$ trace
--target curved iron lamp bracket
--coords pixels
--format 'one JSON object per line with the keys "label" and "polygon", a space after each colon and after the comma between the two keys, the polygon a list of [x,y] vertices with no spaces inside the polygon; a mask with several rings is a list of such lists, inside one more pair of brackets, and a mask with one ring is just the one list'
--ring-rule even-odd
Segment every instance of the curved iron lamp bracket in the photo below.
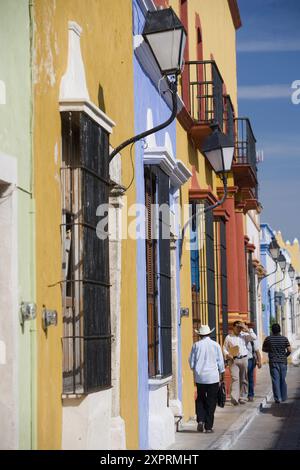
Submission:
{"label": "curved iron lamp bracket", "polygon": [[172,123],[172,121],[176,118],[177,112],[177,74],[174,80],[168,79],[169,85],[169,90],[172,95],[172,111],[171,115],[168,120],[161,124],[149,130],[143,132],[125,141],[116,148],[112,152],[109,157],[109,164],[113,158],[127,146],[145,138],[146,137],[161,130],[165,128]]}

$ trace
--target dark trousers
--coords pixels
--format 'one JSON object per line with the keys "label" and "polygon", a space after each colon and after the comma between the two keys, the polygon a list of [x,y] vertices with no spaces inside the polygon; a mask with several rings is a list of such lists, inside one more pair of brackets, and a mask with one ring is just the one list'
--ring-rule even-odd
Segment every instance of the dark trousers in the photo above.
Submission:
{"label": "dark trousers", "polygon": [[270,373],[272,381],[272,385],[274,398],[275,400],[280,401],[280,400],[285,401],[287,398],[287,388],[286,379],[287,369],[287,365],[283,363],[270,363],[269,365],[270,369]]}
{"label": "dark trousers", "polygon": [[256,365],[256,360],[253,358],[252,358],[248,360],[248,397],[254,397],[254,372]]}
{"label": "dark trousers", "polygon": [[197,395],[196,406],[197,422],[204,422],[205,430],[212,429],[214,421],[214,415],[217,403],[217,397],[218,393],[219,383],[209,384],[197,384]]}

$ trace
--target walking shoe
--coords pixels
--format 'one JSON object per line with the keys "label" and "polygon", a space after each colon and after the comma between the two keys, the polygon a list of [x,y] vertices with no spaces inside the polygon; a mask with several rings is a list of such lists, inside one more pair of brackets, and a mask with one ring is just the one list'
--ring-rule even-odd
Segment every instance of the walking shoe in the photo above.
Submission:
{"label": "walking shoe", "polygon": [[204,429],[204,424],[203,422],[199,422],[197,426],[197,431],[203,433]]}
{"label": "walking shoe", "polygon": [[239,399],[239,403],[242,404],[246,404],[247,403],[246,400],[242,399]]}
{"label": "walking shoe", "polygon": [[275,403],[278,404],[280,404],[280,400],[276,400],[275,398]]}
{"label": "walking shoe", "polygon": [[214,432],[213,429],[206,429],[206,433],[213,433]]}
{"label": "walking shoe", "polygon": [[250,396],[252,397],[248,397],[248,401],[251,402],[255,401],[254,400],[254,397]]}
{"label": "walking shoe", "polygon": [[234,406],[240,405],[239,404],[236,400],[232,398],[231,400],[231,404]]}

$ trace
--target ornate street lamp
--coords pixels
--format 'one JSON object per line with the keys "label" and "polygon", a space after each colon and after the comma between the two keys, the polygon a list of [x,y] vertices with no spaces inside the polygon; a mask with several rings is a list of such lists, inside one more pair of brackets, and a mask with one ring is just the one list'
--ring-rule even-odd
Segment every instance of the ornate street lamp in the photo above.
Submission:
{"label": "ornate street lamp", "polygon": [[223,203],[227,196],[227,174],[231,169],[234,153],[234,142],[220,130],[218,123],[214,123],[211,127],[213,131],[211,135],[207,137],[202,146],[201,150],[209,162],[213,169],[220,177],[223,182],[224,188],[224,193],[222,198],[213,205],[206,207],[205,212],[214,209]]}
{"label": "ornate street lamp", "polygon": [[186,40],[186,33],[184,27],[172,8],[153,11],[148,11],[143,32],[143,36],[150,48],[163,76],[168,75],[178,75],[181,71],[183,63],[183,57]]}
{"label": "ornate street lamp", "polygon": [[289,276],[292,282],[295,278],[295,271],[292,265],[290,264],[288,271]]}
{"label": "ornate street lamp", "polygon": [[215,173],[223,175],[227,173],[231,170],[232,162],[234,154],[234,142],[226,135],[220,131],[218,123],[212,126],[213,132],[210,136],[206,138],[202,147],[202,151],[208,160],[215,172]]}
{"label": "ornate street lamp", "polygon": [[[227,174],[231,169],[234,153],[234,143],[228,136],[221,132],[217,123],[211,126],[213,131],[211,135],[207,137],[201,149],[205,156],[207,158],[213,169],[220,177],[223,182],[224,188],[224,193],[221,199],[214,204],[209,206],[206,206],[203,212],[206,213],[223,204],[227,196]],[[181,261],[183,243],[186,230],[191,221],[199,215],[202,211],[202,209],[191,216],[184,226],[182,231],[179,255]]]}
{"label": "ornate street lamp", "polygon": [[145,41],[149,46],[158,65],[163,76],[167,77],[169,89],[172,95],[172,113],[168,120],[161,124],[151,129],[137,135],[127,140],[117,147],[110,155],[109,162],[123,149],[129,145],[134,143],[146,137],[167,127],[175,118],[177,114],[177,84],[178,76],[181,72],[183,63],[183,57],[186,40],[186,33],[183,25],[171,7],[167,9],[148,12],[146,18],[145,25],[142,33]]}
{"label": "ornate street lamp", "polygon": [[272,240],[269,245],[269,251],[273,260],[276,262],[280,254],[280,247],[275,237],[273,237]]}
{"label": "ornate street lamp", "polygon": [[281,253],[280,254],[278,258],[278,263],[283,273],[285,271],[287,263],[286,260],[285,256]]}

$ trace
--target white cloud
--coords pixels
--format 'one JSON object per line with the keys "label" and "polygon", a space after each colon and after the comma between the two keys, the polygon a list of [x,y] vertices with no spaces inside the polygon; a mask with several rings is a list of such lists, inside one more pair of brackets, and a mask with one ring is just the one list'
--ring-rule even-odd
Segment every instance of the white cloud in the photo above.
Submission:
{"label": "white cloud", "polygon": [[291,98],[292,91],[290,85],[280,84],[274,85],[264,85],[242,86],[238,87],[238,95],[240,99],[247,99],[251,100],[260,99],[274,99]]}
{"label": "white cloud", "polygon": [[300,39],[296,39],[276,40],[256,40],[250,41],[238,42],[237,47],[238,52],[248,53],[257,52],[255,53],[272,52],[295,52],[300,51]]}
{"label": "white cloud", "polygon": [[300,158],[300,141],[298,145],[296,144],[298,143],[291,144],[287,143],[283,144],[279,143],[280,144],[270,143],[265,143],[263,147],[265,158],[281,157],[286,159],[289,158]]}

